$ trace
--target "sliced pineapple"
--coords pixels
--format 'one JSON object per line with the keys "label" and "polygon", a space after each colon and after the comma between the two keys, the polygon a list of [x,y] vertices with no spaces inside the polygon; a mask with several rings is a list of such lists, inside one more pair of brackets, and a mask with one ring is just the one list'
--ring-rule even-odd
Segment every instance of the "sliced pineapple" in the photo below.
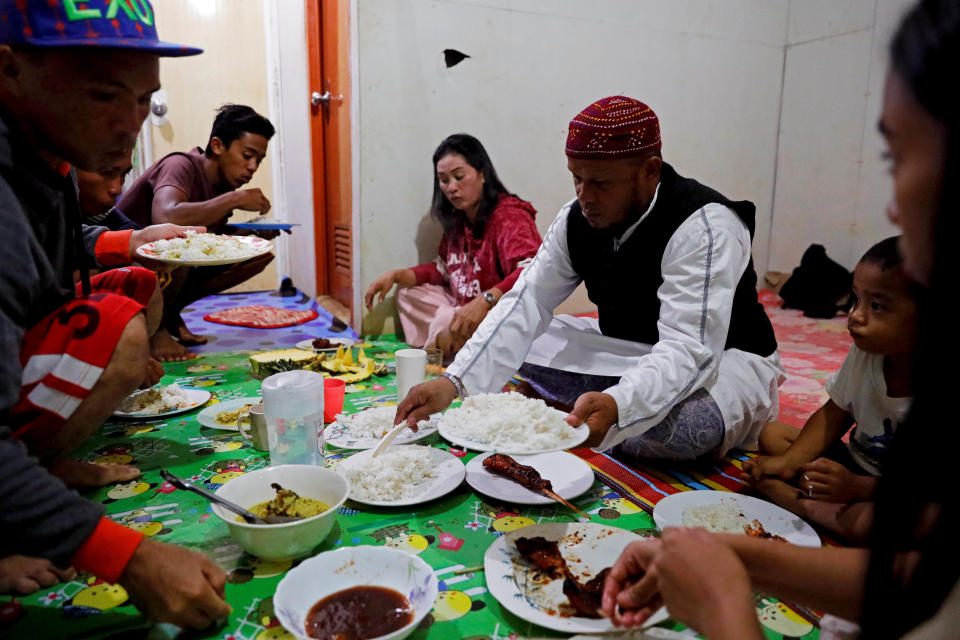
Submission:
{"label": "sliced pineapple", "polygon": [[249,357],[252,373],[256,378],[261,379],[280,372],[307,368],[317,360],[316,355],[309,351],[298,349],[285,349],[255,353]]}
{"label": "sliced pineapple", "polygon": [[341,379],[350,384],[358,382],[369,378],[374,370],[373,362],[368,360],[367,364],[363,366],[356,365],[352,365],[347,373],[333,376],[334,378]]}

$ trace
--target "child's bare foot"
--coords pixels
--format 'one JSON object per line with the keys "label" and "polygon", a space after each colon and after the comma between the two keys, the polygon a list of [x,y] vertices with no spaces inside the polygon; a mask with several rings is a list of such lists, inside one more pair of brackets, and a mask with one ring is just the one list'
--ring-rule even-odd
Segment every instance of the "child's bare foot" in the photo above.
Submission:
{"label": "child's bare foot", "polygon": [[178,317],[176,326],[171,326],[170,333],[179,340],[182,345],[189,346],[197,346],[208,343],[208,339],[204,336],[192,333],[188,328],[182,318]]}
{"label": "child's bare foot", "polygon": [[805,505],[809,501],[802,498],[798,488],[778,478],[767,476],[763,476],[752,481],[751,486],[776,504],[794,513],[803,517],[807,516]]}
{"label": "child's bare foot", "polygon": [[22,595],[27,595],[43,588],[49,588],[60,582],[72,580],[76,576],[76,572],[71,566],[65,570],[60,570],[47,559],[16,555],[0,558],[0,593],[6,594],[15,593]]}
{"label": "child's bare foot", "polygon": [[100,464],[74,459],[64,459],[56,461],[49,469],[51,473],[61,479],[68,487],[77,488],[92,488],[135,479],[140,475],[140,470],[133,465],[121,464]]}
{"label": "child's bare foot", "polygon": [[170,362],[183,361],[198,358],[197,354],[191,352],[173,338],[165,328],[161,327],[157,331],[150,339],[150,352],[152,357],[158,361],[163,362]]}

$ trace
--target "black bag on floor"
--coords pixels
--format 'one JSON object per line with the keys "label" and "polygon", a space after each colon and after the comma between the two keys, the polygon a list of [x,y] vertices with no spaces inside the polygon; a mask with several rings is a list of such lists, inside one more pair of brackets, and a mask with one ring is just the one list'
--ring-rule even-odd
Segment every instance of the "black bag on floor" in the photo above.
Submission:
{"label": "black bag on floor", "polygon": [[846,310],[848,297],[852,287],[852,273],[826,255],[825,247],[814,243],[803,254],[800,265],[794,269],[791,276],[784,284],[780,292],[784,308],[793,308],[802,310],[805,316],[819,318],[833,318],[837,312]]}

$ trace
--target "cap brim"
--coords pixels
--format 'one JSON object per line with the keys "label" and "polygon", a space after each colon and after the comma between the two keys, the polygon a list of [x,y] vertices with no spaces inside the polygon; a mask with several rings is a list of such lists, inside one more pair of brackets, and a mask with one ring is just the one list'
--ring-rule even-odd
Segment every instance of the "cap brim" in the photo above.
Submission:
{"label": "cap brim", "polygon": [[154,42],[125,38],[112,38],[99,37],[93,38],[59,39],[53,42],[26,38],[28,45],[45,48],[68,48],[75,47],[105,49],[112,49],[135,50],[155,54],[161,57],[182,57],[196,55],[203,53],[203,49],[171,43],[158,41]]}

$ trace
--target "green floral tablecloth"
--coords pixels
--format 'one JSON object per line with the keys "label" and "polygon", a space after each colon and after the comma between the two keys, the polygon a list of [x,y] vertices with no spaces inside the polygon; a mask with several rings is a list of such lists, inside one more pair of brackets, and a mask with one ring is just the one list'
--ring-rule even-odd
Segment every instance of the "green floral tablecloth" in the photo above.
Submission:
{"label": "green floral tablecloth", "polygon": [[[105,504],[108,516],[157,540],[182,545],[205,552],[228,573],[227,598],[234,612],[223,625],[189,637],[231,640],[277,640],[291,637],[276,621],[271,600],[280,578],[295,562],[264,562],[243,552],[202,497],[174,489],[160,479],[160,469],[204,483],[211,490],[245,472],[268,466],[268,454],[255,450],[235,432],[204,428],[196,421],[198,410],[154,421],[110,421],[79,453],[85,460],[133,461],[143,472],[138,480],[89,492],[88,499]],[[335,528],[316,552],[352,545],[388,545],[420,556],[436,570],[441,592],[433,610],[412,637],[420,639],[563,637],[511,615],[488,593],[483,571],[454,575],[460,569],[482,566],[486,547],[505,532],[535,523],[572,520],[569,510],[559,506],[525,507],[491,501],[464,484],[440,500],[407,508],[377,508],[348,502],[340,508]],[[23,638],[101,637],[162,638],[177,637],[176,627],[150,624],[128,603],[123,587],[105,584],[86,574],[75,580],[24,598],[5,598],[0,604],[0,637]],[[250,376],[247,351],[205,355],[195,361],[167,365],[163,384],[177,383],[210,390],[214,402],[259,395],[260,382]],[[656,535],[651,516],[596,481],[588,493],[573,501],[594,520],[647,535]],[[809,623],[773,600],[757,597],[758,612],[770,638],[819,636]],[[344,409],[348,413],[371,405],[396,404],[396,383],[393,375],[349,386]],[[388,336],[368,344],[366,354],[388,362],[394,350],[406,346]],[[350,453],[327,447],[325,464],[332,468]],[[437,434],[421,443],[451,449]],[[476,454],[452,450],[466,462]],[[665,623],[666,628],[683,629],[678,625]]]}

